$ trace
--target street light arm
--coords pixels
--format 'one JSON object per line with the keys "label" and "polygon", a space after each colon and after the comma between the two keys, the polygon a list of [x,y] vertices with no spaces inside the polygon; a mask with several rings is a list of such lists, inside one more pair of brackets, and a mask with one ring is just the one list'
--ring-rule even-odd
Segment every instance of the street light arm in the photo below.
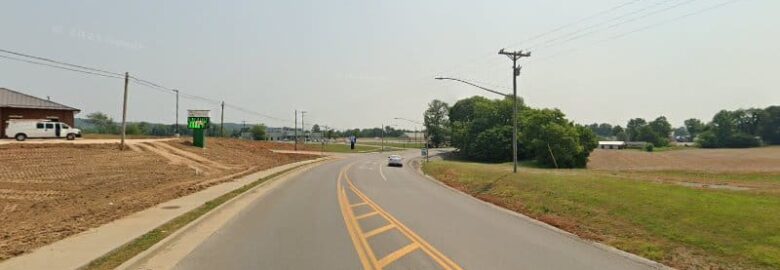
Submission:
{"label": "street light arm", "polygon": [[455,78],[443,77],[437,77],[434,79],[441,80],[451,80],[456,81],[467,84],[486,91],[499,95],[506,97],[511,97],[511,95],[507,94],[480,86],[470,82]]}
{"label": "street light arm", "polygon": [[399,120],[403,120],[416,124],[420,125],[424,125],[425,124],[412,120],[401,117],[396,117],[393,119]]}

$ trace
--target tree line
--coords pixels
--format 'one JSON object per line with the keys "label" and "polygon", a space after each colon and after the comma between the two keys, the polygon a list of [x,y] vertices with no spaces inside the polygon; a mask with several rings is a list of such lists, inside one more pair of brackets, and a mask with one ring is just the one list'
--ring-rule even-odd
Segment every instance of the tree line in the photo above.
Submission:
{"label": "tree line", "polygon": [[[96,112],[88,115],[86,119],[77,119],[77,127],[79,127],[86,133],[109,134],[120,134],[121,130],[119,124],[115,122],[113,118],[101,112]],[[127,122],[126,133],[130,135],[165,136],[174,136],[176,132],[176,125],[142,122]],[[322,133],[325,138],[340,138],[354,135],[361,138],[367,138],[382,137],[382,133],[383,129],[379,127],[358,129],[358,128],[346,130],[322,129],[319,124],[315,124],[306,132]],[[254,139],[263,140],[267,138],[267,127],[262,124],[245,126],[233,123],[225,123],[224,132],[226,137],[240,137],[243,132],[249,132]],[[397,129],[390,126],[384,126],[384,137],[403,137],[406,133],[411,131],[403,129]],[[209,136],[220,136],[219,125],[212,123],[209,127],[206,134]],[[192,130],[188,129],[185,125],[179,125],[179,135],[186,136],[192,135]]]}
{"label": "tree line", "polygon": [[[511,98],[493,100],[478,96],[459,100],[451,106],[441,100],[432,100],[424,114],[425,127],[428,133],[429,143],[434,147],[450,145],[457,149],[456,153],[463,158],[469,160],[491,162],[503,162],[512,160],[512,121],[513,103]],[[579,168],[586,166],[589,154],[598,146],[596,134],[588,128],[569,121],[559,109],[539,109],[526,106],[521,99],[518,99],[518,158],[524,160],[532,160],[538,165],[544,167]]]}
{"label": "tree line", "polygon": [[657,146],[667,146],[670,141],[670,136],[679,141],[692,141],[704,148],[735,148],[754,147],[764,145],[780,145],[780,106],[771,106],[763,109],[757,108],[732,110],[722,110],[714,115],[711,121],[705,122],[695,118],[686,119],[683,126],[673,129],[665,117],[661,116],[652,121],[648,122],[641,118],[635,118],[628,121],[625,129],[619,125],[613,126],[606,123],[600,124],[596,123],[586,126],[602,139],[614,139],[622,141],[643,141],[651,143]]}

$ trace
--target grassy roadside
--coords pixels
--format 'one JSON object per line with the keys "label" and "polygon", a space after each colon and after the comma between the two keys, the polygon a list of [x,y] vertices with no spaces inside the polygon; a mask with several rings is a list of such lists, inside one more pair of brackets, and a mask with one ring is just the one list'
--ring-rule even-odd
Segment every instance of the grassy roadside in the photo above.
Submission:
{"label": "grassy roadside", "polygon": [[[424,171],[447,184],[479,198],[527,215],[568,231],[675,267],[687,269],[769,269],[780,268],[780,225],[780,196],[761,192],[700,189],[642,180],[633,180],[622,175],[612,175],[590,170],[552,170],[523,168],[515,176],[507,164],[485,164],[449,161],[437,161],[425,164]],[[685,176],[679,172],[674,176]],[[743,176],[749,179],[757,176]]]}
{"label": "grassy roadside", "polygon": [[200,217],[219,206],[245,192],[271,179],[278,177],[298,168],[305,165],[300,165],[259,179],[240,188],[232,191],[205,203],[201,206],[190,211],[160,226],[113,251],[93,261],[84,268],[88,270],[107,269],[114,269],[126,261],[132,258],[175,232]]}
{"label": "grassy roadside", "polygon": [[[393,141],[395,142],[385,142],[384,146],[389,147],[402,148],[407,149],[405,148],[417,149],[421,148],[425,145],[422,143],[406,142],[408,143]],[[383,144],[380,142],[376,142],[373,141],[369,142],[361,142],[361,144],[370,145],[380,146]]]}

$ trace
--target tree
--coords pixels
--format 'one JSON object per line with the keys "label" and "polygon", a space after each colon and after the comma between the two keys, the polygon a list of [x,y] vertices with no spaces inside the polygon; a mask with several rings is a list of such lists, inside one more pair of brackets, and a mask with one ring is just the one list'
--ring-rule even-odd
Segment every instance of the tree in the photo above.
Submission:
{"label": "tree", "polygon": [[644,119],[640,118],[633,118],[635,119],[630,119],[627,124],[626,131],[628,138],[628,140],[632,141],[636,141],[639,136],[639,129],[643,126],[647,125],[647,123]]}
{"label": "tree", "polygon": [[577,126],[573,124],[566,119],[564,114],[557,109],[528,109],[523,112],[523,130],[522,134],[526,150],[533,156],[538,165],[549,167],[574,168],[585,167],[587,163],[590,152],[597,147],[598,143],[596,135],[591,129],[581,126]]}
{"label": "tree", "polygon": [[311,131],[315,133],[319,133],[321,130],[320,126],[318,124],[314,124],[312,127]]}
{"label": "tree", "polygon": [[[660,116],[653,121],[648,123],[648,127],[652,130],[652,135],[655,136],[648,141],[659,147],[667,146],[669,143],[669,139],[668,139],[672,132],[672,126],[667,120],[665,116]],[[651,135],[643,135],[648,137]]]}
{"label": "tree", "polygon": [[449,112],[449,108],[448,104],[439,100],[434,100],[428,105],[428,109],[424,112],[424,125],[427,131],[428,140],[433,147],[438,147],[442,146],[447,142],[449,134],[449,120],[448,116]]}
{"label": "tree", "polygon": [[770,144],[780,144],[780,106],[771,106],[764,109],[760,117],[758,132],[765,143]]}
{"label": "tree", "polygon": [[262,124],[258,124],[260,125],[254,125],[250,130],[251,133],[254,140],[264,140],[267,138],[266,131],[266,126]]}
{"label": "tree", "polygon": [[723,110],[716,114],[708,125],[706,130],[699,135],[697,142],[703,148],[741,148],[758,146],[762,143],[755,135],[749,132],[756,132],[759,126],[756,122],[758,117],[744,110],[731,111]]}
{"label": "tree", "polygon": [[620,125],[615,125],[617,126],[614,126],[612,131],[612,135],[615,136],[618,141],[624,141],[629,140],[625,131]]}
{"label": "tree", "polygon": [[94,126],[94,130],[96,133],[107,134],[114,134],[118,133],[118,127],[111,117],[101,112],[95,112],[87,115],[87,122]]}
{"label": "tree", "polygon": [[701,121],[698,119],[692,118],[684,121],[684,125],[692,141],[693,140],[700,134],[700,133],[704,131],[705,127],[705,124]]}

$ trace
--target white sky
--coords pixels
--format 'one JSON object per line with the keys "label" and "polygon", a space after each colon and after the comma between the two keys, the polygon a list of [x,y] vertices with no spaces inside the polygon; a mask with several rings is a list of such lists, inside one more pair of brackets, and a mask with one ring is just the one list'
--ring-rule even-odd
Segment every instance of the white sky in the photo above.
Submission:
{"label": "white sky", "polygon": [[[780,59],[780,0],[725,0],[455,1],[244,1],[6,1],[0,11],[1,48],[134,75],[190,94],[210,98],[288,120],[284,122],[228,109],[225,121],[292,126],[293,109],[307,109],[307,124],[320,123],[338,128],[371,127],[384,123],[412,129],[412,124],[391,119],[401,117],[420,120],[427,103],[436,97],[448,102],[474,95],[494,96],[486,92],[460,84],[433,80],[438,75],[467,79],[501,91],[511,91],[510,61],[496,52],[501,48],[532,50],[532,57],[520,61],[524,65],[518,92],[533,107],[557,107],[578,123],[605,122],[624,125],[628,118],[667,116],[676,127],[690,116],[708,120],[719,110],[780,105],[778,66]],[[122,80],[102,78],[0,59],[0,85],[83,109],[82,116],[98,110],[120,118]],[[174,119],[174,95],[131,84],[129,120],[172,123]],[[213,109],[212,118],[218,115],[217,106],[195,100],[182,99],[182,109]],[[573,22],[579,22],[526,43],[522,41]],[[619,35],[648,26],[653,27],[615,39]],[[584,35],[565,42],[568,32]],[[731,3],[702,13],[697,12],[722,3]],[[607,13],[597,13],[627,3],[631,3]]]}

